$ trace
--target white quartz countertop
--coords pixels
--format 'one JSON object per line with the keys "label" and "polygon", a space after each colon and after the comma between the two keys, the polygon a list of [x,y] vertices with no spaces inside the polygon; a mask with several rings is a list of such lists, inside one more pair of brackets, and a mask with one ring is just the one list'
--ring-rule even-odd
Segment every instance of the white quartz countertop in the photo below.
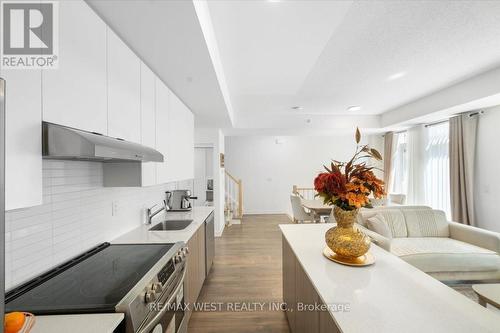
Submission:
{"label": "white quartz countertop", "polygon": [[321,255],[325,245],[324,234],[333,224],[302,225],[280,225],[283,234],[322,300],[326,305],[349,304],[350,312],[336,312],[331,308],[330,313],[343,333],[376,332],[393,333],[430,332],[450,332],[459,333],[500,332],[500,315],[475,303],[459,293],[382,249],[372,244],[371,251],[376,261],[374,265],[363,267],[349,267],[332,262]]}
{"label": "white quartz countertop", "polygon": [[[214,207],[204,206],[195,207],[189,212],[168,212],[165,214],[160,214],[154,218],[151,225],[143,225],[111,241],[112,244],[150,243],[173,243],[181,241],[187,242],[203,223],[210,214],[214,211]],[[182,230],[156,231],[149,231],[149,229],[158,223],[164,220],[177,220],[180,219],[192,219],[193,221],[188,227]]]}
{"label": "white quartz countertop", "polygon": [[105,314],[93,314],[71,315],[60,315],[40,316],[36,316],[35,323],[30,333],[87,333],[91,332],[96,333],[112,333],[124,318],[124,313],[107,313]]}

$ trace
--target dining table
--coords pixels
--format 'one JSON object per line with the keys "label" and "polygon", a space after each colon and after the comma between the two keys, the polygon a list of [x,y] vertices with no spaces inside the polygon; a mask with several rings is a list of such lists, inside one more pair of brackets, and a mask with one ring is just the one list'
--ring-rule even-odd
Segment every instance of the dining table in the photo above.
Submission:
{"label": "dining table", "polygon": [[313,213],[315,220],[321,220],[321,217],[329,216],[331,213],[333,207],[330,205],[324,204],[322,200],[310,199],[303,199],[302,198],[301,203],[303,207],[309,210]]}

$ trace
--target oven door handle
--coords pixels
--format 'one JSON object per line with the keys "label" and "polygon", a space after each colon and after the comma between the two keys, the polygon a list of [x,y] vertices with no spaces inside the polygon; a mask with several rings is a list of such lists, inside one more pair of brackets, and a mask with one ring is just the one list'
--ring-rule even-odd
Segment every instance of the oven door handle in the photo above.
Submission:
{"label": "oven door handle", "polygon": [[[176,298],[179,291],[183,285],[186,270],[184,268],[182,273],[182,277],[179,282],[174,291],[170,296],[165,304],[164,304],[159,312],[141,328],[139,330],[137,333],[148,333],[159,321],[166,311],[170,309],[170,303],[171,305],[173,299]],[[182,307],[185,304],[181,304]]]}

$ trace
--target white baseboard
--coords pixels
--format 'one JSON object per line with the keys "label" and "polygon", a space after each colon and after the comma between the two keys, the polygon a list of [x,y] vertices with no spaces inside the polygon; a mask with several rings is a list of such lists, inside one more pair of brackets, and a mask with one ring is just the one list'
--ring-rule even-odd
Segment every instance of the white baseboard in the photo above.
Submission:
{"label": "white baseboard", "polygon": [[277,211],[246,211],[242,214],[245,215],[279,215],[288,214],[287,212]]}

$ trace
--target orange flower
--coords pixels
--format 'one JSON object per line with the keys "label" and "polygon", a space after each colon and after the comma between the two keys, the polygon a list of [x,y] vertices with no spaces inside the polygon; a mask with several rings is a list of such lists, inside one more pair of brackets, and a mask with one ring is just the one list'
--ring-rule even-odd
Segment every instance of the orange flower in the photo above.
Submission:
{"label": "orange flower", "polygon": [[360,208],[369,202],[369,201],[368,197],[364,194],[358,193],[349,192],[346,196],[346,198],[348,201],[349,205],[353,206],[357,208]]}

